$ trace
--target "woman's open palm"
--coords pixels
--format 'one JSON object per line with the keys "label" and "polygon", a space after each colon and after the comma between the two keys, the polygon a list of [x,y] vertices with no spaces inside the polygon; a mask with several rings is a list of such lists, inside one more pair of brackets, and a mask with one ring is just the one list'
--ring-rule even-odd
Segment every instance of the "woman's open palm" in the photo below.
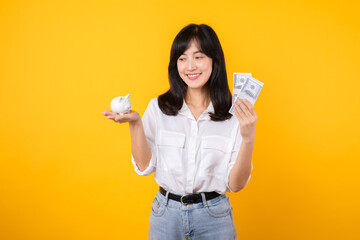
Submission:
{"label": "woman's open palm", "polygon": [[109,110],[105,110],[105,111],[100,114],[104,114],[102,115],[107,116],[107,119],[110,119],[114,121],[114,122],[123,123],[136,121],[141,118],[138,112],[132,110],[128,113],[126,113],[122,115],[113,112]]}

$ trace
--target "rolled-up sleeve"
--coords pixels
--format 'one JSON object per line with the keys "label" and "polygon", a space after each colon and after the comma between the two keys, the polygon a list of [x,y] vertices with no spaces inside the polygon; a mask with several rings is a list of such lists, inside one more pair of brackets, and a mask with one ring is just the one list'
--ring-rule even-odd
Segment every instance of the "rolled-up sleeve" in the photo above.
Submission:
{"label": "rolled-up sleeve", "polygon": [[146,138],[147,141],[151,151],[151,155],[152,155],[148,166],[144,171],[140,171],[134,159],[132,153],[131,156],[131,160],[134,166],[135,171],[137,174],[145,176],[155,172],[156,168],[156,148],[155,141],[157,129],[156,120],[156,115],[157,99],[152,99],[149,103],[143,115],[142,120],[144,130]]}
{"label": "rolled-up sleeve", "polygon": [[[240,147],[242,142],[242,138],[240,133],[239,124],[238,127],[236,129],[236,133],[234,146],[232,150],[230,161],[228,165],[226,180],[226,184],[227,190],[228,192],[232,192],[231,188],[229,186],[229,176],[232,169],[236,161]],[[250,174],[244,187],[247,185],[251,177],[251,173]],[[251,171],[253,170],[253,164],[251,159]]]}

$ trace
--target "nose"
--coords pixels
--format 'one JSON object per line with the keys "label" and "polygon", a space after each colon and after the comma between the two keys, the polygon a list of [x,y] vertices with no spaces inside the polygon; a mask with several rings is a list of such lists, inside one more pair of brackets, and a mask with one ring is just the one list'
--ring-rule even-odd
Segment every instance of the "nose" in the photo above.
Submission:
{"label": "nose", "polygon": [[187,68],[188,66],[188,71],[191,71],[196,69],[196,64],[194,60],[193,59],[189,59],[188,64]]}

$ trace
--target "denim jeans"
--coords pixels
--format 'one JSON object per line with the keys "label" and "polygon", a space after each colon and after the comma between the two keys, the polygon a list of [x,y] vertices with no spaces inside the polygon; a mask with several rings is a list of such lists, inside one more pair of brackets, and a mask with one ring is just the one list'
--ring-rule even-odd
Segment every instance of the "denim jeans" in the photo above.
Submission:
{"label": "denim jeans", "polygon": [[180,202],[172,200],[158,192],[153,201],[150,218],[149,233],[149,240],[210,240],[215,239],[228,240],[232,240],[236,239],[236,230],[233,222],[232,211],[228,196],[225,194],[207,201],[205,200],[205,196],[202,192],[202,202],[194,204],[185,205]]}

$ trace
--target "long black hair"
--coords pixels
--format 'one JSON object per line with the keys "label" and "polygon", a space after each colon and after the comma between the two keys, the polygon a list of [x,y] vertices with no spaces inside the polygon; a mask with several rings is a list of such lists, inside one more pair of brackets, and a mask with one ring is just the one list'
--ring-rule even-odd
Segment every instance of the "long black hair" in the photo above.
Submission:
{"label": "long black hair", "polygon": [[220,42],[215,32],[210,26],[203,24],[190,24],[182,29],[177,35],[174,40],[171,48],[170,59],[168,70],[170,89],[166,92],[158,97],[158,101],[159,107],[164,114],[172,116],[175,116],[182,107],[184,98],[187,90],[187,86],[178,73],[177,64],[178,58],[186,51],[189,46],[191,41],[195,40],[198,44],[201,51],[206,55],[212,59],[212,72],[210,77],[204,87],[208,92],[214,108],[214,113],[209,113],[211,120],[216,121],[223,121],[232,117],[232,115],[228,112],[232,104],[232,96],[228,84],[224,56]]}

